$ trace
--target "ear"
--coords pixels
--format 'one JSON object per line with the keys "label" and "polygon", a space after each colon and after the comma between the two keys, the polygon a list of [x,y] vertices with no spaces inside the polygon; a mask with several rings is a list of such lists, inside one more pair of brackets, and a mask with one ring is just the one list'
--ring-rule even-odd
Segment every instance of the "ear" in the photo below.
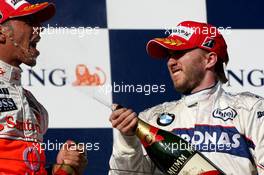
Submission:
{"label": "ear", "polygon": [[0,43],[5,43],[6,41],[6,36],[4,27],[1,25],[0,26]]}
{"label": "ear", "polygon": [[218,59],[217,54],[214,52],[209,52],[206,56],[206,64],[205,68],[207,69],[211,69],[211,68],[215,67],[216,64]]}

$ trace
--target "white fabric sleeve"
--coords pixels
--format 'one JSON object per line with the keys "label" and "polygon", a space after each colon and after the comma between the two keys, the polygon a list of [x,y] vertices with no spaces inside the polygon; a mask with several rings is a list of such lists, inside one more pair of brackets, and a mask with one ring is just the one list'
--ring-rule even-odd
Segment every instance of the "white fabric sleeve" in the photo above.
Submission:
{"label": "white fabric sleeve", "polygon": [[248,124],[246,129],[246,133],[247,137],[251,138],[254,144],[252,154],[256,164],[258,172],[258,175],[264,175],[264,101],[263,99],[259,101],[252,107],[251,113],[248,119]]}
{"label": "white fabric sleeve", "polygon": [[109,162],[110,166],[109,175],[160,175],[164,174],[160,172],[155,166],[146,153],[139,140],[136,136],[125,136],[121,134],[118,130],[114,130],[114,141],[112,154]]}

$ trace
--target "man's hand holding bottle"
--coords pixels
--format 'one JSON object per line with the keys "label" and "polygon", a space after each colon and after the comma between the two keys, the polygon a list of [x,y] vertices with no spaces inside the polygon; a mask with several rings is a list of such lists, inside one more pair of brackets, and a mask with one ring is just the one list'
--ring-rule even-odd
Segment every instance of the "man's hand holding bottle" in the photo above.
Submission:
{"label": "man's hand holding bottle", "polygon": [[136,131],[137,123],[138,123],[138,119],[137,115],[132,109],[128,109],[123,107],[119,105],[114,104],[112,108],[113,111],[111,115],[110,116],[109,121],[111,122],[112,126],[112,127],[117,129],[124,135],[130,136],[135,135]]}

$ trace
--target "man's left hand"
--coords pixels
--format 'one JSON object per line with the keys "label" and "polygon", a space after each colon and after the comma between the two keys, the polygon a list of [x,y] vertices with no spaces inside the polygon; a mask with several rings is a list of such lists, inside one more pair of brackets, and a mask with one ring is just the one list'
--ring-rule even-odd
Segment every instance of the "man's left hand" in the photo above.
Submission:
{"label": "man's left hand", "polygon": [[72,171],[74,175],[79,175],[83,174],[88,162],[87,159],[87,152],[83,146],[72,141],[68,140],[69,141],[66,141],[59,152],[57,156],[57,164],[64,170],[65,170],[70,173],[69,171]]}

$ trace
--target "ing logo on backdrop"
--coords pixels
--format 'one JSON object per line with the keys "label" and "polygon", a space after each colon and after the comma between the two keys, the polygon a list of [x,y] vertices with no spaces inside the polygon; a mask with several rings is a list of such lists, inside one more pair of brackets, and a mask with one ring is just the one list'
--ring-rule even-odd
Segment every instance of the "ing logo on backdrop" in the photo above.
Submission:
{"label": "ing logo on backdrop", "polygon": [[[24,69],[23,74],[28,74],[21,77],[27,77],[25,78],[24,78],[22,84],[28,86],[35,86],[40,84],[41,85],[45,86],[50,85],[58,87],[62,87],[64,86],[71,85],[75,87],[80,86],[100,86],[105,84],[106,82],[107,76],[105,72],[102,68],[96,66],[94,70],[84,64],[78,64],[72,69],[59,68],[49,69],[41,69],[35,70],[31,69],[25,70]],[[0,69],[0,77],[1,75],[1,67]]]}
{"label": "ing logo on backdrop", "polygon": [[106,80],[106,75],[104,71],[101,68],[97,67],[96,68],[96,72],[92,73],[89,70],[87,66],[83,64],[80,64],[76,66],[75,73],[76,79],[73,83],[73,86],[99,86],[105,84]]}

